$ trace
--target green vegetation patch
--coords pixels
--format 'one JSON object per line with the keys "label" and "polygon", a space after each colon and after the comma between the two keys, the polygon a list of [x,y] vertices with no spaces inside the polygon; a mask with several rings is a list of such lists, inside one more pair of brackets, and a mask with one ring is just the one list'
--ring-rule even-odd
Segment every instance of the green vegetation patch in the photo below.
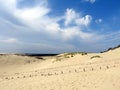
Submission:
{"label": "green vegetation patch", "polygon": [[97,55],[96,56],[92,56],[91,59],[96,58],[101,58],[101,56]]}
{"label": "green vegetation patch", "polygon": [[69,52],[71,53],[66,53],[61,56],[57,56],[56,59],[56,61],[61,61],[61,60],[73,57],[78,54],[81,54],[83,57],[83,55],[87,55],[87,53],[85,52]]}
{"label": "green vegetation patch", "polygon": [[87,53],[85,52],[70,52],[72,53],[67,53],[67,54],[72,56],[70,57],[72,57],[77,54],[81,54],[83,57],[83,55],[87,55]]}

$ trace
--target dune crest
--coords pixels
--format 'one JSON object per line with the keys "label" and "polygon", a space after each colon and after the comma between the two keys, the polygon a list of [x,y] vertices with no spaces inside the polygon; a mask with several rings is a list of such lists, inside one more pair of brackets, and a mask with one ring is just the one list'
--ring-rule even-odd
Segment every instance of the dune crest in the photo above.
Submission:
{"label": "dune crest", "polygon": [[66,53],[54,56],[45,57],[44,61],[38,58],[25,56],[11,55],[0,55],[0,90],[108,90],[120,90],[120,47],[118,47],[107,52],[101,53],[86,53],[82,52]]}

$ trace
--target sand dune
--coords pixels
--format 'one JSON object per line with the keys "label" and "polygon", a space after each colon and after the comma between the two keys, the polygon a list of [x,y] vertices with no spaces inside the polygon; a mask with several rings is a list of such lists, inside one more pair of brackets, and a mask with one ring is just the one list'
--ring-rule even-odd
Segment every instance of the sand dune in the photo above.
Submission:
{"label": "sand dune", "polygon": [[0,90],[120,90],[120,48],[116,48],[116,49],[108,51],[109,52],[99,53],[87,53],[89,54],[81,53],[66,53],[55,56],[45,58],[45,60],[41,60],[33,57],[24,56],[12,55],[1,55],[0,58]]}

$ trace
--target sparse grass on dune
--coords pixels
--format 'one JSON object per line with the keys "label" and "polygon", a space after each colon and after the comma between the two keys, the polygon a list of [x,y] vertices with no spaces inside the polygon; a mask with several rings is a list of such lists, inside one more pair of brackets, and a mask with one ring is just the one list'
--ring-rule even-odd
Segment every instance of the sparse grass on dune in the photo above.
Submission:
{"label": "sparse grass on dune", "polygon": [[101,56],[97,55],[96,56],[92,56],[91,59],[97,58],[101,58]]}
{"label": "sparse grass on dune", "polygon": [[87,55],[87,53],[85,52],[70,52],[72,53],[67,53],[67,55],[75,55],[79,54],[83,55]]}
{"label": "sparse grass on dune", "polygon": [[58,56],[56,56],[56,60],[54,61],[59,61],[70,58],[74,57],[76,55],[81,54],[83,56],[88,54],[85,52],[71,52],[69,53],[65,53]]}

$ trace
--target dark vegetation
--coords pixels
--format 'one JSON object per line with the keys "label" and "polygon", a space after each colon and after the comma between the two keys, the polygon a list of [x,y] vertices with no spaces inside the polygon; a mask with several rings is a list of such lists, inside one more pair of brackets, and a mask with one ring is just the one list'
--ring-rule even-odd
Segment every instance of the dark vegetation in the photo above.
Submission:
{"label": "dark vegetation", "polygon": [[114,49],[120,48],[120,45],[117,46],[112,48],[110,48],[106,50],[101,52],[102,53],[107,52],[111,50],[116,50]]}
{"label": "dark vegetation", "polygon": [[67,58],[73,57],[78,54],[81,54],[83,56],[88,54],[85,52],[68,52],[70,53],[66,53],[62,56],[58,56],[56,57],[56,61],[60,61]]}
{"label": "dark vegetation", "polygon": [[[16,54],[11,54],[12,55],[23,56],[34,57],[41,60],[46,60],[42,57],[46,56],[48,57],[51,56],[55,56],[59,54],[35,54],[29,53],[31,54],[27,53],[23,54],[18,54],[14,53]],[[0,56],[3,56],[10,55],[10,54],[0,54]]]}
{"label": "dark vegetation", "polygon": [[96,58],[101,58],[101,56],[97,55],[96,56],[92,56],[91,59]]}
{"label": "dark vegetation", "polygon": [[27,54],[18,54],[16,55],[25,56],[34,57],[38,59],[45,60],[43,57],[44,56],[48,56],[46,57],[51,56],[55,56],[59,54],[31,54],[25,53]]}

